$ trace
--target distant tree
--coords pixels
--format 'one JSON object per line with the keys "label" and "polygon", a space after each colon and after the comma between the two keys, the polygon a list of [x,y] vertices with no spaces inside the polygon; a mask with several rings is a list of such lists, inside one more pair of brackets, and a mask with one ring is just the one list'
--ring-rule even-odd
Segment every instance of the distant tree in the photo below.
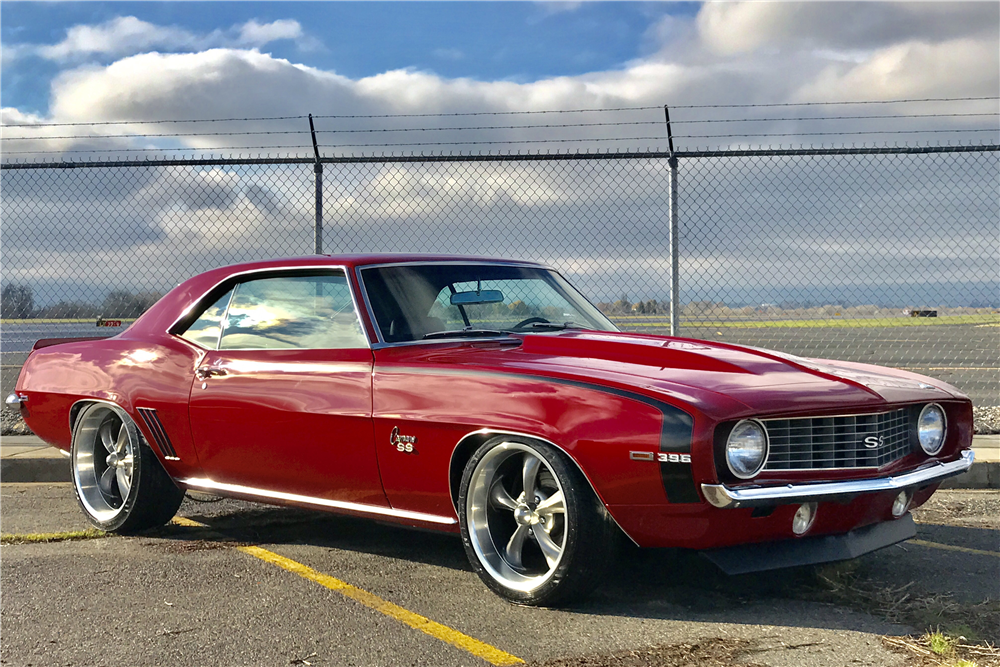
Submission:
{"label": "distant tree", "polygon": [[613,304],[613,311],[617,314],[629,314],[632,310],[632,303],[628,299],[627,295],[622,295],[622,297]]}
{"label": "distant tree", "polygon": [[101,316],[112,318],[126,318],[137,317],[155,303],[162,296],[155,293],[145,293],[133,294],[125,290],[114,290],[108,294],[101,307]]}
{"label": "distant tree", "polygon": [[524,318],[532,315],[532,311],[530,307],[522,301],[519,300],[512,303],[507,307],[511,315],[518,318]]}
{"label": "distant tree", "polygon": [[53,305],[47,306],[36,313],[40,318],[57,319],[87,319],[97,317],[99,309],[90,303],[61,301]]}
{"label": "distant tree", "polygon": [[0,314],[3,318],[22,319],[30,318],[34,310],[33,291],[30,286],[15,283],[6,285],[0,291]]}

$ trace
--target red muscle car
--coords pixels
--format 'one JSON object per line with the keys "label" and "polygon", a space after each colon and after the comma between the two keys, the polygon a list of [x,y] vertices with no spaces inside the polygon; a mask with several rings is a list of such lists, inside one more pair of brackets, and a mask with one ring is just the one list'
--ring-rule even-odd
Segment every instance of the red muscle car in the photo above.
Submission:
{"label": "red muscle car", "polygon": [[553,604],[581,596],[594,585],[623,535],[639,546],[697,549],[731,574],[850,558],[914,536],[909,509],[926,501],[943,478],[966,471],[973,461],[971,402],[951,385],[913,373],[852,363],[814,360],[728,344],[621,332],[557,272],[536,263],[462,257],[381,255],[295,258],[214,269],[180,284],[119,335],[103,339],[38,341],[7,403],[16,403],[36,435],[70,453],[77,499],[92,524],[124,534],[169,522],[187,490],[320,509],[460,533],[472,566],[489,588],[518,604]]}

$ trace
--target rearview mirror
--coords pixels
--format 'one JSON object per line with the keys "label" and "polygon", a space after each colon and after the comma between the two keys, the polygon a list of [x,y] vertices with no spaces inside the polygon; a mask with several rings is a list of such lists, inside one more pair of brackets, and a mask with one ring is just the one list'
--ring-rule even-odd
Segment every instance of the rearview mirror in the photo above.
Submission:
{"label": "rearview mirror", "polygon": [[451,295],[450,302],[453,305],[467,305],[497,303],[503,302],[504,298],[503,293],[498,290],[483,290],[479,291],[472,291],[458,292]]}

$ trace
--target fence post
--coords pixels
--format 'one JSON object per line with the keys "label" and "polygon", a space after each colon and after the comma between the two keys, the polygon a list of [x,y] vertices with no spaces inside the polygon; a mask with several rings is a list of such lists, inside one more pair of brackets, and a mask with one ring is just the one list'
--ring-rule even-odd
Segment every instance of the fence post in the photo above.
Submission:
{"label": "fence post", "polygon": [[671,256],[670,265],[671,282],[670,303],[670,336],[678,336],[680,315],[679,292],[679,220],[678,197],[678,159],[672,155],[668,160],[670,175],[669,197],[670,215],[670,228],[669,239]]}
{"label": "fence post", "polygon": [[670,296],[670,336],[678,336],[680,314],[679,293],[679,219],[678,196],[678,160],[674,153],[674,147],[668,106],[664,105],[669,154],[668,162],[670,175],[668,195],[670,221],[669,234],[670,256],[670,277],[671,281]]}
{"label": "fence post", "polygon": [[323,250],[323,207],[322,194],[323,166],[320,160],[320,156],[315,131],[312,114],[309,114],[309,120],[310,130],[315,157],[314,170],[315,196],[314,250],[314,254],[322,254]]}

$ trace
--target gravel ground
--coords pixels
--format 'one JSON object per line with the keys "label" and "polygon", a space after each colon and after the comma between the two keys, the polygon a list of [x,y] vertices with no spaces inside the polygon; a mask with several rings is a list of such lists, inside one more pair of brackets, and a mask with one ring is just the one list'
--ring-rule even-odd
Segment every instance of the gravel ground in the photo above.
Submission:
{"label": "gravel ground", "polygon": [[975,434],[996,434],[1000,433],[1000,406],[986,406],[984,407],[973,407],[973,414]]}
{"label": "gravel ground", "polygon": [[931,523],[1000,531],[1000,493],[993,490],[967,490],[951,489],[944,491],[938,491],[923,505],[912,512],[917,523]]}
{"label": "gravel ground", "polygon": [[21,417],[19,413],[11,409],[4,407],[0,412],[0,435],[4,436],[9,435],[31,435],[32,432]]}
{"label": "gravel ground", "polygon": [[[1000,406],[973,407],[974,428],[976,434],[1000,434]],[[0,435],[31,435],[32,433],[19,414],[15,411],[4,407],[0,412]]]}

